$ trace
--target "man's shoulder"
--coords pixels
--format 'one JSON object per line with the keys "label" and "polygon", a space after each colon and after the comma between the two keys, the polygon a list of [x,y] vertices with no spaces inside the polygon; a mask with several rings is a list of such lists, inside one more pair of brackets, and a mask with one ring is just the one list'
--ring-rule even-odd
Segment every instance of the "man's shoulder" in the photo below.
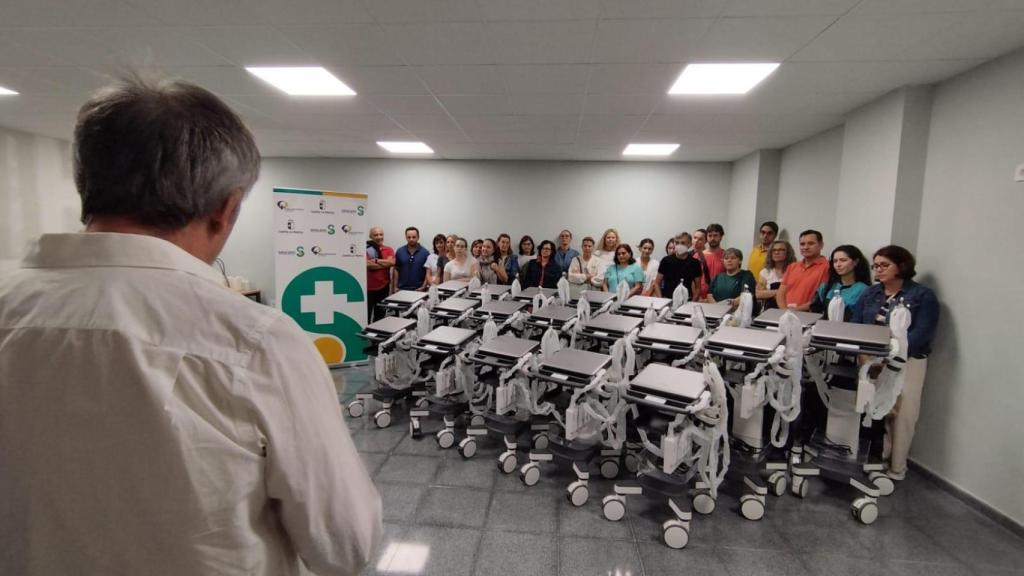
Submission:
{"label": "man's shoulder", "polygon": [[386,257],[389,255],[394,255],[395,253],[395,249],[391,247],[386,245],[382,245],[380,248],[381,253]]}

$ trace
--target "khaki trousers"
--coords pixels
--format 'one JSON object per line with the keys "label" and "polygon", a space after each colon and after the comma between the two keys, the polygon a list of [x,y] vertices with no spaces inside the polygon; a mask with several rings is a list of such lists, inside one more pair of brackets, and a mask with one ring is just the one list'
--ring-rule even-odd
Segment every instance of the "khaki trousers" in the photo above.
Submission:
{"label": "khaki trousers", "polygon": [[920,411],[922,393],[927,367],[927,359],[910,358],[905,368],[904,388],[892,412],[885,419],[886,431],[883,458],[889,461],[889,469],[893,472],[899,474],[905,473],[907,469],[907,461]]}

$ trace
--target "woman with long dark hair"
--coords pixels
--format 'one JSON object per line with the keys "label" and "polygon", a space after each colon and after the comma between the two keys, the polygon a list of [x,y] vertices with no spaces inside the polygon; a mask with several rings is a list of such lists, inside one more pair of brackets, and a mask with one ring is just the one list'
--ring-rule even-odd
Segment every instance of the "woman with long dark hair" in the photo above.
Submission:
{"label": "woman with long dark hair", "polygon": [[833,250],[830,256],[829,278],[826,282],[822,283],[816,291],[810,306],[811,312],[825,313],[833,297],[838,293],[844,302],[846,311],[843,320],[846,321],[850,319],[859,300],[870,284],[870,274],[867,261],[863,254],[855,245],[841,245]]}
{"label": "woman with long dark hair", "polygon": [[536,257],[530,260],[525,267],[523,274],[522,288],[532,287],[556,288],[562,274],[561,268],[553,257],[556,249],[554,243],[549,240],[544,240],[539,245]]}

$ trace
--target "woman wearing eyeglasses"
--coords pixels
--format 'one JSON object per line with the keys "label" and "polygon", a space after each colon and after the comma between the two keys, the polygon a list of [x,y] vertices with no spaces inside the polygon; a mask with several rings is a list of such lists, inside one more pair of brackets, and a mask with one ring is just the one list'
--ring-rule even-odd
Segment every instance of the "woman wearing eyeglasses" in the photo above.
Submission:
{"label": "woman wearing eyeglasses", "polygon": [[908,331],[908,354],[903,391],[893,411],[885,420],[887,435],[882,458],[889,461],[887,475],[894,480],[902,480],[906,475],[907,459],[913,438],[919,413],[923,386],[932,343],[939,316],[939,306],[935,293],[930,289],[914,281],[916,262],[912,254],[901,246],[890,245],[880,249],[872,256],[876,283],[865,292],[853,313],[852,322],[868,324],[888,325],[891,312],[901,302],[908,307],[912,319]]}
{"label": "woman wearing eyeglasses", "polygon": [[562,275],[562,269],[554,259],[555,247],[554,243],[549,240],[544,240],[540,244],[535,258],[529,261],[524,270],[522,288],[539,287],[555,289]]}
{"label": "woman wearing eyeglasses", "polygon": [[614,250],[615,263],[607,267],[604,274],[603,287],[605,291],[617,292],[620,282],[626,282],[629,288],[628,296],[633,296],[639,294],[643,288],[645,279],[645,273],[635,261],[631,247],[627,244],[619,244]]}

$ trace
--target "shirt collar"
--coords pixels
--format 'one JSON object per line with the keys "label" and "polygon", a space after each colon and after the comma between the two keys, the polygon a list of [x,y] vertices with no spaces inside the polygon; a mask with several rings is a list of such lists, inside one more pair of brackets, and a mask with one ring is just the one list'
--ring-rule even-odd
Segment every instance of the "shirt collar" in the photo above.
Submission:
{"label": "shirt collar", "polygon": [[171,242],[152,236],[135,234],[84,232],[61,234],[45,234],[30,245],[28,253],[21,264],[21,268],[67,268],[120,267],[177,270],[226,287],[225,279],[221,273]]}

